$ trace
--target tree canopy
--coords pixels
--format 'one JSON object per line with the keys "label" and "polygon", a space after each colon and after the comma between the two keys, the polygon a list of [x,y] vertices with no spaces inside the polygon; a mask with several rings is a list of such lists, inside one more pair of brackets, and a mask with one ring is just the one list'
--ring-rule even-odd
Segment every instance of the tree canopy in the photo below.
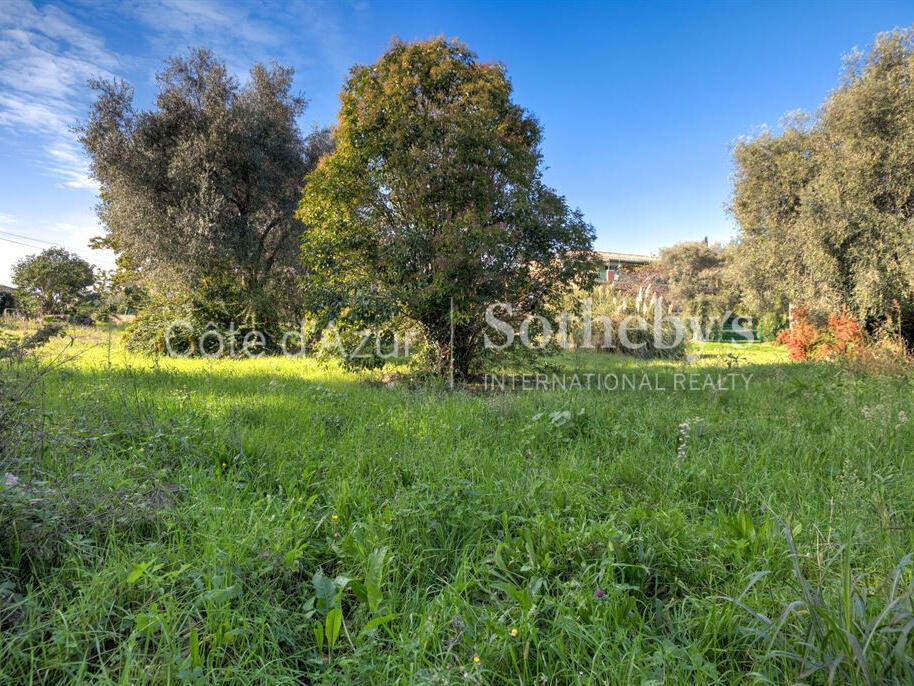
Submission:
{"label": "tree canopy", "polygon": [[448,357],[452,301],[454,311],[454,364],[458,374],[468,371],[481,340],[487,303],[509,302],[518,316],[543,307],[563,289],[593,281],[592,227],[541,179],[540,128],[534,117],[511,100],[512,88],[502,65],[480,63],[466,46],[442,39],[411,43],[396,42],[375,64],[354,67],[342,91],[339,118],[333,133],[336,148],[308,178],[298,214],[309,228],[303,236],[302,256],[306,269],[306,300],[327,319],[366,309],[360,303],[384,303],[421,325],[441,367]]}
{"label": "tree canopy", "polygon": [[914,117],[914,31],[898,30],[879,35],[867,53],[851,55],[838,88],[828,97],[815,120],[794,116],[779,136],[768,132],[735,146],[736,170],[732,211],[740,226],[740,252],[744,295],[758,308],[785,306],[787,301],[835,311],[846,303],[859,316],[872,321],[892,310],[895,299],[908,314],[914,309]]}
{"label": "tree canopy", "polygon": [[697,316],[703,322],[715,318],[719,321],[727,312],[732,310],[739,298],[738,292],[732,281],[729,269],[733,251],[732,247],[709,243],[705,240],[684,242],[661,249],[659,262],[651,267],[661,274],[670,288],[665,297],[679,312]]}
{"label": "tree canopy", "polygon": [[38,254],[26,257],[15,264],[12,273],[12,279],[18,290],[19,297],[27,306],[35,308],[39,315],[58,314],[70,314],[76,306],[88,299],[95,277],[93,268],[86,260],[61,248],[50,248]]}
{"label": "tree canopy", "polygon": [[178,293],[201,294],[222,301],[225,316],[269,331],[279,320],[291,318],[297,304],[298,248],[303,226],[294,214],[304,176],[322,152],[320,137],[306,142],[295,123],[306,103],[291,92],[293,71],[290,67],[254,65],[248,82],[240,86],[209,50],[200,50],[168,60],[159,76],[155,110],[135,111],[132,88],[122,81],[94,81],[91,86],[99,93],[86,124],[80,129],[80,139],[90,157],[92,173],[101,185],[100,217],[107,231],[104,243],[119,253],[153,291],[176,298]]}

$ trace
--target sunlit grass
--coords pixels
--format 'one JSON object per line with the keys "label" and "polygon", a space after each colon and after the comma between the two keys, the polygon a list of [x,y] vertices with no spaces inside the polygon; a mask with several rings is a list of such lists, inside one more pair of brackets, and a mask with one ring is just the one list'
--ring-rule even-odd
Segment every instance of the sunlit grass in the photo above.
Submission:
{"label": "sunlit grass", "polygon": [[[0,682],[91,680],[131,683],[157,682],[573,683],[694,682],[797,679],[808,666],[778,655],[797,635],[782,631],[772,642],[752,612],[772,619],[801,596],[784,526],[791,531],[800,570],[831,594],[849,573],[864,604],[883,608],[895,567],[914,547],[912,424],[902,420],[914,413],[910,376],[872,377],[831,365],[787,363],[778,347],[711,344],[690,347],[691,362],[641,361],[608,354],[568,353],[553,361],[559,373],[652,374],[665,388],[513,392],[455,391],[380,374],[356,375],[313,360],[158,360],[126,354],[115,332],[87,331],[63,354],[77,357],[47,374],[31,404],[29,437],[3,472],[16,473],[24,484],[3,492],[0,598]],[[747,387],[672,390],[675,374],[738,373],[751,377]],[[44,355],[62,351],[65,342],[56,340]],[[845,554],[848,569],[827,561]],[[887,652],[888,638],[868,650]]]}

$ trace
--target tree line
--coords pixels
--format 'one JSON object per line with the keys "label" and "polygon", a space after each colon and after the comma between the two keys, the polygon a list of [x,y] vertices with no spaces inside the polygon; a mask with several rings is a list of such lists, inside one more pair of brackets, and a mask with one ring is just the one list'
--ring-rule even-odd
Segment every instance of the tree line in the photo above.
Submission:
{"label": "tree line", "polygon": [[[336,125],[303,134],[296,123],[307,103],[292,91],[293,71],[288,67],[255,65],[241,85],[212,52],[202,49],[169,60],[158,76],[154,108],[136,109],[132,87],[120,80],[91,82],[97,96],[79,135],[101,189],[98,213],[106,232],[93,245],[115,250],[118,270],[105,281],[109,291],[130,292],[142,312],[127,337],[136,349],[155,350],[169,321],[181,319],[198,328],[239,324],[238,334],[259,329],[274,348],[284,327],[308,318],[314,329],[302,332],[303,344],[314,345],[322,328],[333,322],[344,337],[397,322],[421,329],[427,363],[440,373],[452,363],[460,376],[476,366],[486,304],[505,301],[517,320],[558,307],[572,291],[594,286],[593,227],[542,179],[541,129],[534,115],[515,102],[504,65],[480,62],[472,51],[456,41],[435,39],[409,43],[397,41],[375,64],[354,66],[343,86]],[[768,131],[735,144],[731,213],[739,228],[736,240],[725,246],[693,241],[661,250],[660,260],[636,276],[644,284],[659,284],[673,309],[702,316],[734,309],[757,316],[773,331],[785,325],[791,304],[825,315],[846,307],[866,325],[875,328],[893,311],[910,323],[914,300],[914,39],[910,29],[880,34],[868,51],[849,57],[841,81],[814,116],[792,115],[778,134]],[[22,262],[14,278],[46,309],[62,305],[62,290],[37,286],[40,274],[57,269],[85,292],[86,270],[56,254],[40,263]]]}
{"label": "tree line", "polygon": [[511,85],[503,65],[481,63],[469,49],[457,42],[438,39],[412,43],[397,42],[373,65],[353,67],[342,91],[339,118],[332,130],[302,135],[296,124],[305,102],[291,92],[292,69],[255,65],[246,84],[240,86],[211,52],[202,49],[169,61],[159,77],[155,109],[136,111],[131,87],[122,81],[94,81],[98,96],[80,136],[101,187],[99,214],[107,232],[101,243],[117,252],[120,268],[139,274],[150,295],[141,320],[130,334],[135,345],[147,346],[161,337],[164,322],[180,317],[197,325],[234,323],[265,334],[268,348],[276,344],[281,327],[308,315],[321,326],[332,322],[349,333],[402,318],[421,327],[430,363],[439,371],[452,362],[459,374],[469,373],[482,328],[484,304],[494,299],[513,303],[517,316],[542,308],[575,283],[584,285],[593,270],[592,227],[542,180],[541,129],[533,116],[513,101]]}
{"label": "tree line", "polygon": [[836,312],[846,305],[867,327],[876,327],[894,311],[900,312],[906,340],[914,341],[914,116],[914,31],[907,29],[880,34],[867,52],[849,55],[839,84],[824,102],[815,117],[801,114],[791,117],[780,134],[766,132],[736,145],[732,212],[740,227],[738,246],[741,298],[752,309],[784,311],[790,303],[822,312]]}

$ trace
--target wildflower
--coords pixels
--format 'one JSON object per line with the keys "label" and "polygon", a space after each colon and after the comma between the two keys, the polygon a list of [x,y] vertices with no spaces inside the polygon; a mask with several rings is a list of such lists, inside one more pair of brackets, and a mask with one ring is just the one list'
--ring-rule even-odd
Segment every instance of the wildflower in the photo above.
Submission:
{"label": "wildflower", "polygon": [[602,588],[597,588],[594,594],[596,598],[600,599],[604,597],[605,596],[605,592]]}
{"label": "wildflower", "polygon": [[516,637],[518,635],[518,631],[516,627],[512,627],[510,630],[510,634],[512,637]]}
{"label": "wildflower", "polygon": [[339,517],[337,516],[339,515],[335,513],[331,515],[331,519],[334,521],[337,521]]}
{"label": "wildflower", "polygon": [[481,659],[478,654],[474,654],[473,659],[474,664],[478,664],[481,663]]}
{"label": "wildflower", "polygon": [[872,414],[872,413],[871,409],[867,406],[862,406],[861,411],[865,419],[869,420],[871,418]]}
{"label": "wildflower", "polygon": [[679,426],[679,434],[677,452],[677,461],[682,462],[687,458],[689,440],[693,427],[703,421],[701,417],[693,417],[682,422]]}
{"label": "wildflower", "polygon": [[900,424],[904,424],[908,422],[908,417],[906,413],[902,410],[901,409],[898,413],[898,420]]}
{"label": "wildflower", "polygon": [[222,468],[224,469],[227,468],[227,463],[223,462],[222,464]]}

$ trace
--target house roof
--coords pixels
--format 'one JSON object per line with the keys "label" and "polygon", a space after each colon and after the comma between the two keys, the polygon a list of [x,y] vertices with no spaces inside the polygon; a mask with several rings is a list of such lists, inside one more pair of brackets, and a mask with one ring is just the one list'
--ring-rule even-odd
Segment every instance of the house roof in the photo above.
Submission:
{"label": "house roof", "polygon": [[644,264],[656,261],[658,258],[653,256],[640,254],[619,252],[611,252],[595,251],[600,258],[606,261],[612,261],[633,264]]}
{"label": "house roof", "polygon": [[13,287],[2,284],[0,284],[0,292],[9,292],[11,293],[15,291]]}

